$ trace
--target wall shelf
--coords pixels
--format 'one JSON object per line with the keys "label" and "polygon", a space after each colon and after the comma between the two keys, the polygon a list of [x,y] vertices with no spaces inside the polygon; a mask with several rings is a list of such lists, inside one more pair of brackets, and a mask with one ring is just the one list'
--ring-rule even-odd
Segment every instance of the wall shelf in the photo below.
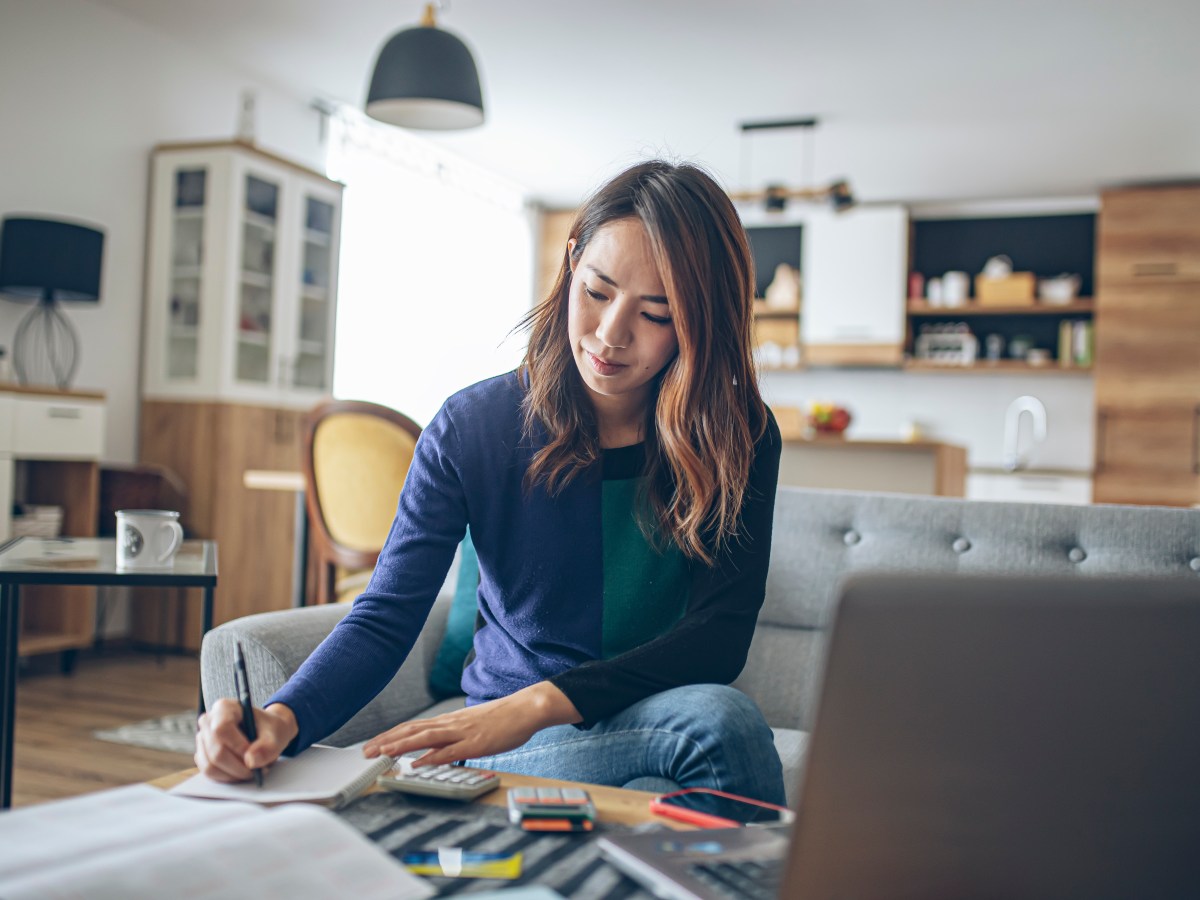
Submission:
{"label": "wall shelf", "polygon": [[910,300],[907,307],[907,314],[914,317],[945,318],[956,319],[966,317],[984,316],[1075,315],[1091,315],[1094,311],[1094,302],[1092,298],[1079,298],[1071,303],[1058,305],[1042,303],[1019,306],[982,306],[972,303],[956,307],[934,306],[923,300]]}
{"label": "wall shelf", "polygon": [[1055,362],[1050,362],[1044,365],[1032,365],[1021,360],[980,361],[968,366],[932,363],[927,361],[912,359],[904,361],[903,370],[925,373],[948,374],[1025,374],[1042,376],[1047,375],[1091,375],[1091,366],[1060,366]]}
{"label": "wall shelf", "polygon": [[798,320],[800,313],[800,308],[786,309],[772,309],[766,308],[760,309],[756,308],[753,313],[754,319],[767,320]]}

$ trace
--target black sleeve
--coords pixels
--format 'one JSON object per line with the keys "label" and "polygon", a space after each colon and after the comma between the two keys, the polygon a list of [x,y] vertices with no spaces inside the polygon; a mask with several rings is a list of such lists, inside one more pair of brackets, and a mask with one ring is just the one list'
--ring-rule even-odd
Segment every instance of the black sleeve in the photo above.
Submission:
{"label": "black sleeve", "polygon": [[764,596],[770,556],[773,516],[782,441],[775,419],[768,410],[768,427],[757,443],[742,510],[740,536],[725,547],[712,566],[693,565],[687,612],[669,632],[612,659],[590,661],[549,679],[570,699],[583,718],[581,725],[585,728],[651,695],[682,685],[710,683],[728,684],[738,676],[744,666]]}

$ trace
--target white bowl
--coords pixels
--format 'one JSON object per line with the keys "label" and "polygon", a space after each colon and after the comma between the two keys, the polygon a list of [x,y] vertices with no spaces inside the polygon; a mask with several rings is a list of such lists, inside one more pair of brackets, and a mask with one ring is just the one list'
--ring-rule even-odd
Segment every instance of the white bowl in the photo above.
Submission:
{"label": "white bowl", "polygon": [[1079,288],[1079,282],[1077,277],[1059,277],[1039,280],[1038,295],[1043,302],[1054,305],[1063,305],[1071,303],[1077,296]]}

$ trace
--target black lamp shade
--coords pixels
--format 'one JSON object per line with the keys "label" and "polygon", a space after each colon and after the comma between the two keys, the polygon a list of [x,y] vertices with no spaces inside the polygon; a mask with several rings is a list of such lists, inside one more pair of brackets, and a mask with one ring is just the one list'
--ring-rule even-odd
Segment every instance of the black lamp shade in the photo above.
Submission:
{"label": "black lamp shade", "polygon": [[93,228],[49,219],[8,217],[0,225],[0,292],[37,299],[73,301],[99,301],[101,270],[104,233]]}
{"label": "black lamp shade", "polygon": [[415,129],[448,130],[474,127],[484,122],[484,112],[479,76],[473,57],[464,43],[454,35],[433,26],[417,26],[400,31],[391,37],[380,52],[374,68],[367,99],[366,112],[371,117],[387,123]]}

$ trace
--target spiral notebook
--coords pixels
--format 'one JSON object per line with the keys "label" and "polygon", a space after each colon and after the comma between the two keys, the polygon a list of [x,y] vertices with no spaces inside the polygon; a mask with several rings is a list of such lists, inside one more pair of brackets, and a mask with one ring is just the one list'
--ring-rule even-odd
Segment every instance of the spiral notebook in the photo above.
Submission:
{"label": "spiral notebook", "polygon": [[295,757],[281,758],[265,772],[263,785],[260,789],[252,781],[225,785],[199,773],[171,789],[171,793],[206,799],[227,799],[271,805],[293,802],[310,802],[336,809],[351,801],[375,784],[377,777],[391,768],[395,760],[387,755],[371,759],[363,757],[360,746],[338,748],[322,745],[314,745]]}

